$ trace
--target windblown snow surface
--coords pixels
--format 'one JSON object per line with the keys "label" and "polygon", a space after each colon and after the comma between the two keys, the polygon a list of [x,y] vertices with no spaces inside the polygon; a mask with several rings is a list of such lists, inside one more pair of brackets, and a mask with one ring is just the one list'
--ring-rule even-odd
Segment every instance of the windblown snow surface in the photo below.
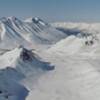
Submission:
{"label": "windblown snow surface", "polygon": [[100,61],[100,23],[61,23],[57,23],[49,24],[37,17],[33,18],[29,18],[25,20],[21,20],[15,17],[4,17],[0,19],[0,100],[100,100],[100,67],[99,69]]}

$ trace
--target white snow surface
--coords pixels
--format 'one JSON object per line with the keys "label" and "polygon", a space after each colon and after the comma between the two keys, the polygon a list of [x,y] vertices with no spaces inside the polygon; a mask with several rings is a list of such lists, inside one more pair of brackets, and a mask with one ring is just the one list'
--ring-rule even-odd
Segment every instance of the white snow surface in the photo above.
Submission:
{"label": "white snow surface", "polygon": [[[3,49],[11,49],[16,47],[17,46],[24,45],[24,47],[29,48],[34,48],[35,50],[36,46],[38,48],[42,46],[53,44],[60,40],[61,40],[61,39],[66,37],[66,34],[64,34],[61,32],[60,32],[50,25],[41,20],[42,19],[32,18],[30,19],[31,21],[32,22],[28,21],[24,21],[19,19],[15,17],[10,17],[6,18],[4,17],[0,19],[0,40],[1,40],[0,44],[0,48]],[[27,20],[29,20],[28,18]]]}
{"label": "white snow surface", "polygon": [[24,21],[17,19],[19,18],[13,17],[4,18],[6,17],[0,19],[0,100],[56,100],[100,100],[100,67],[99,69],[100,61],[100,28],[99,30],[100,24],[98,23],[61,23],[57,23],[49,24],[37,17],[27,19]]}

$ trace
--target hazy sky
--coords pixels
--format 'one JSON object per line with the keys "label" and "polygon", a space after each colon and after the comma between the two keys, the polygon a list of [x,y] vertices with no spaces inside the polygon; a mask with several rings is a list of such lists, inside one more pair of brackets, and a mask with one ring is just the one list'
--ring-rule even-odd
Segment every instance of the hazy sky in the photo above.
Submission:
{"label": "hazy sky", "polygon": [[75,22],[79,21],[92,22],[100,22],[100,0],[0,0],[0,17],[5,16],[15,16],[23,18],[26,17],[24,18],[32,16],[34,17],[35,16],[43,17],[42,18],[49,21],[77,21]]}

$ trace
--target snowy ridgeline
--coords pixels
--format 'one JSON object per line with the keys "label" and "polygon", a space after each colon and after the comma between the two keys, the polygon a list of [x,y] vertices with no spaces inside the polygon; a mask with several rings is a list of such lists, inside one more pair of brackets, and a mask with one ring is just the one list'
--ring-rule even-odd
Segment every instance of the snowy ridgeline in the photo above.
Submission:
{"label": "snowy ridgeline", "polygon": [[[35,77],[35,80],[47,71],[55,69],[54,68],[54,66],[47,62],[45,62],[36,55],[37,54],[31,53],[33,52],[24,48],[17,48],[11,51],[9,51],[4,54],[0,56],[0,69],[1,67],[0,74],[0,100],[25,100],[26,96],[27,96],[29,91],[25,86],[25,85],[22,81],[23,80],[27,82],[28,80],[29,82],[28,84],[31,84],[28,78],[30,78],[30,76],[34,79]],[[24,85],[21,85],[21,81],[24,84]]]}
{"label": "snowy ridgeline", "polygon": [[66,34],[64,34],[61,32],[55,29],[55,28],[41,20],[42,19],[36,18],[31,18],[24,21],[20,20],[15,17],[11,17],[5,18],[5,17],[0,19],[0,47],[2,49],[11,49],[19,46],[22,45],[27,48],[31,48],[34,49],[38,48],[42,49],[41,46],[41,45],[45,47],[45,45],[48,45],[53,44],[60,40],[61,40],[61,39],[66,37]]}
{"label": "snowy ridgeline", "polygon": [[[55,43],[66,36],[67,35],[63,34],[51,26],[49,24],[38,18],[31,18],[24,21],[22,21],[18,19],[15,17],[11,17],[5,18],[5,17],[0,19],[0,70],[1,68],[0,73],[0,100],[25,100],[26,97],[32,88],[30,86],[34,84],[39,77],[46,73],[46,72],[54,69],[54,66],[52,65],[48,62],[44,61],[36,54],[31,51],[36,50],[40,49],[41,50],[45,48],[45,47],[48,48],[48,46]],[[31,80],[33,81],[35,82],[31,82]]]}
{"label": "snowy ridgeline", "polygon": [[51,25],[45,22],[39,18],[30,18],[26,20],[22,21],[15,17],[11,17],[5,18],[5,17],[0,19],[0,100],[34,100],[32,99],[39,100],[100,100],[100,94],[99,96],[100,89],[100,85],[99,87],[100,81],[100,75],[99,71],[100,71],[99,65],[100,57],[100,30],[99,28],[100,24],[98,23],[93,24],[81,23],[55,23]]}
{"label": "snowy ridgeline", "polygon": [[[92,24],[96,27],[94,29],[93,27],[87,28],[89,27],[85,26],[84,27],[85,30],[81,29],[81,25],[77,23],[76,25],[73,29],[73,27],[69,26],[70,27],[63,27],[62,23],[61,26],[56,26],[59,31],[59,27],[60,28],[64,29],[67,36],[66,38],[59,41],[53,45],[52,44],[51,48],[45,49],[40,55],[55,65],[55,70],[54,70],[49,73],[48,73],[40,78],[39,79],[38,83],[35,85],[33,90],[32,90],[27,98],[27,100],[33,100],[31,99],[35,98],[35,100],[100,100],[100,33],[99,29],[100,28],[96,29],[99,24],[98,25]],[[72,23],[72,26],[74,26],[74,23]],[[91,24],[88,24],[88,26],[91,26]],[[73,34],[76,32],[78,32],[77,34]],[[77,28],[75,28],[76,27],[77,25]],[[90,31],[93,30],[95,31]]]}

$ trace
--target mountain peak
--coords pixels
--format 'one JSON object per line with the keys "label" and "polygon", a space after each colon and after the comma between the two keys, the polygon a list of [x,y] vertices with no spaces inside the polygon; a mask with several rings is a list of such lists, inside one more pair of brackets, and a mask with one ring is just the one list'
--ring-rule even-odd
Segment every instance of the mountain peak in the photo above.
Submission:
{"label": "mountain peak", "polygon": [[38,24],[40,24],[44,26],[48,25],[48,23],[47,23],[40,18],[38,17],[32,17],[25,20],[25,22],[26,22]]}
{"label": "mountain peak", "polygon": [[9,19],[15,21],[13,20],[17,20],[18,19],[14,16],[10,16],[12,17],[7,17],[8,21]]}

